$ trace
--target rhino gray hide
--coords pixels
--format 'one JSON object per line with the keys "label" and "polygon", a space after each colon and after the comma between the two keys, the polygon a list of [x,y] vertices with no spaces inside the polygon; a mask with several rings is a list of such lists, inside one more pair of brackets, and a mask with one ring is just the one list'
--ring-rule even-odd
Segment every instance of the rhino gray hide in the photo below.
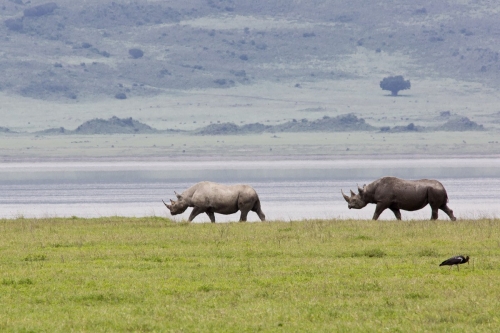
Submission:
{"label": "rhino gray hide", "polygon": [[358,187],[358,195],[351,190],[351,195],[350,197],[341,192],[344,198],[348,203],[348,208],[360,209],[364,207],[369,203],[376,204],[375,212],[373,216],[373,220],[377,220],[381,213],[388,208],[392,211],[398,220],[401,220],[401,216],[400,209],[410,211],[418,210],[424,208],[428,203],[431,207],[432,213],[431,220],[438,219],[438,208],[443,211],[454,221],[456,220],[451,209],[447,206],[448,198],[447,193],[444,187],[439,181],[426,179],[418,180],[405,180],[394,177],[383,177],[361,188]]}
{"label": "rhino gray hide", "polygon": [[255,190],[250,185],[231,185],[229,186],[206,181],[195,184],[179,195],[174,191],[179,201],[170,200],[171,204],[169,205],[163,202],[172,215],[182,214],[189,207],[194,207],[188,219],[191,222],[196,216],[202,213],[206,213],[213,224],[215,221],[214,213],[224,214],[226,215],[235,213],[241,210],[240,221],[246,221],[248,212],[252,211],[256,212],[260,219],[264,222],[265,216],[261,209],[260,200]]}

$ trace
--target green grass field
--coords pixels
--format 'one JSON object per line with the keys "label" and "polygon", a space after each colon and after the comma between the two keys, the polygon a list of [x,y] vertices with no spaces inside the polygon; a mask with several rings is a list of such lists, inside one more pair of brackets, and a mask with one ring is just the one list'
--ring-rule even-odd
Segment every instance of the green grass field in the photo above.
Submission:
{"label": "green grass field", "polygon": [[[286,222],[199,224],[177,223],[158,217],[81,219],[76,218],[0,220],[0,332],[352,332],[492,332],[500,330],[500,220],[420,221],[392,221],[318,220]],[[472,259],[470,264],[451,268],[438,266],[441,261],[456,254],[469,254]]]}

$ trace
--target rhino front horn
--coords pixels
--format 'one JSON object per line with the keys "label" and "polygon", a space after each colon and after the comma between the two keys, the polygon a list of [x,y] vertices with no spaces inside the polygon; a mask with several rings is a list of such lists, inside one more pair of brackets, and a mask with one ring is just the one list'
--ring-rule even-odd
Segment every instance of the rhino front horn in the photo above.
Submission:
{"label": "rhino front horn", "polygon": [[344,194],[342,189],[341,188],[341,192],[345,200],[349,203],[350,199],[347,195]]}
{"label": "rhino front horn", "polygon": [[166,207],[170,210],[171,208],[171,206],[166,204],[163,200],[162,198],[162,201]]}

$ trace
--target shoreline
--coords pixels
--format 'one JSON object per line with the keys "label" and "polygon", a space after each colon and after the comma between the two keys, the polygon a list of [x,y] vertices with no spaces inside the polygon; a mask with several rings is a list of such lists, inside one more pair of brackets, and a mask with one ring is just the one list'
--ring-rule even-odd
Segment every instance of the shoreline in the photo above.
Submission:
{"label": "shoreline", "polygon": [[285,161],[328,161],[357,160],[372,160],[376,161],[383,160],[439,160],[462,159],[500,159],[500,154],[452,154],[448,155],[444,154],[439,155],[429,154],[359,154],[353,155],[349,154],[339,155],[307,155],[296,154],[292,155],[278,155],[272,156],[268,155],[252,156],[238,155],[234,156],[222,155],[194,155],[152,156],[127,156],[101,157],[97,156],[93,157],[83,156],[79,157],[73,156],[49,157],[0,157],[0,163],[10,164],[17,163],[57,163],[62,162],[71,163],[86,162],[101,163],[142,162],[247,162],[256,162],[260,161],[264,162]]}

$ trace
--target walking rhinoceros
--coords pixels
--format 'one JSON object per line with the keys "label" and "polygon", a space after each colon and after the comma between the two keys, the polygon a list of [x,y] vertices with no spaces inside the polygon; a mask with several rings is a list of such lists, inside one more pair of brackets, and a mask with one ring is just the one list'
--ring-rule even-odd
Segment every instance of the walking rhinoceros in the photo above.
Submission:
{"label": "walking rhinoceros", "polygon": [[194,207],[188,219],[191,222],[196,216],[202,213],[206,213],[213,224],[215,221],[214,213],[224,214],[226,215],[235,213],[241,210],[240,221],[246,221],[248,212],[252,211],[256,212],[260,219],[264,222],[265,216],[261,209],[260,200],[255,190],[250,185],[226,185],[205,181],[196,184],[192,186],[179,195],[174,191],[179,201],[170,200],[171,204],[169,205],[163,202],[172,215],[182,214],[189,207]]}
{"label": "walking rhinoceros", "polygon": [[432,211],[431,220],[438,219],[438,208],[443,211],[454,221],[456,220],[452,210],[447,206],[448,198],[447,193],[444,187],[439,181],[426,179],[416,180],[405,180],[394,177],[384,177],[360,188],[358,186],[358,195],[351,190],[351,195],[350,197],[341,192],[344,198],[348,203],[348,208],[360,209],[364,207],[369,203],[376,204],[375,212],[373,216],[373,220],[377,220],[381,213],[388,208],[393,212],[398,220],[401,220],[401,216],[400,209],[409,211],[413,211],[421,209],[429,203]]}

